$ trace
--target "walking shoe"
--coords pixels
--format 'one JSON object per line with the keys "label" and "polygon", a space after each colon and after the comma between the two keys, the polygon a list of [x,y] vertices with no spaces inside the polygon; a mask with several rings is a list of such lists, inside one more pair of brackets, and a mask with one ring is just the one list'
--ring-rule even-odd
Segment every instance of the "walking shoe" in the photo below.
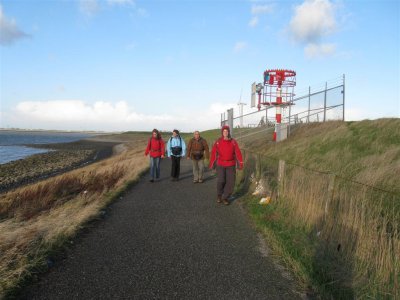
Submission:
{"label": "walking shoe", "polygon": [[203,183],[203,180],[201,179],[200,178],[198,182],[200,183]]}
{"label": "walking shoe", "polygon": [[223,199],[222,201],[224,205],[229,205],[230,204],[228,200],[227,199]]}
{"label": "walking shoe", "polygon": [[218,195],[217,199],[217,203],[221,203],[222,201],[222,196],[220,195]]}
{"label": "walking shoe", "polygon": [[150,179],[149,181],[153,183],[154,181],[154,179]]}
{"label": "walking shoe", "polygon": [[193,180],[193,183],[198,183],[200,181],[196,180]]}

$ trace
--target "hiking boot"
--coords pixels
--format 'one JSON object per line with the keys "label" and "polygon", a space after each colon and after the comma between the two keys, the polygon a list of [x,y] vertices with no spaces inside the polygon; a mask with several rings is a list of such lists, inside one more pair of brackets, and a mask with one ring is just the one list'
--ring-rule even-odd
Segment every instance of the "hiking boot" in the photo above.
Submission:
{"label": "hiking boot", "polygon": [[222,196],[220,195],[218,195],[217,199],[217,203],[221,203],[222,201]]}
{"label": "hiking boot", "polygon": [[224,205],[229,205],[230,204],[228,200],[227,199],[223,199],[222,201]]}

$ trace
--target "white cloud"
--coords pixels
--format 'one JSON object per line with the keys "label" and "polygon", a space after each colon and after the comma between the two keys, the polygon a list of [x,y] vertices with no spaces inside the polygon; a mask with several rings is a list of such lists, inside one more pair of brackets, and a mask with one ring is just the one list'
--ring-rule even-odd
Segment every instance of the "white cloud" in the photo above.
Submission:
{"label": "white cloud", "polygon": [[100,8],[99,4],[97,0],[80,0],[79,3],[79,7],[81,12],[89,16],[95,15],[100,9]]}
{"label": "white cloud", "polygon": [[7,18],[3,12],[3,8],[2,7],[0,3],[0,45],[9,45],[13,44],[16,40],[30,36],[24,32],[18,28],[18,27],[15,20]]}
{"label": "white cloud", "polygon": [[112,5],[135,5],[135,2],[132,0],[107,0],[108,3]]}
{"label": "white cloud", "polygon": [[265,14],[272,13],[273,11],[273,5],[269,4],[263,4],[265,5],[257,4],[253,4],[251,8],[251,11],[252,17],[248,24],[251,27],[255,27],[258,25],[259,21],[259,16]]}
{"label": "white cloud", "polygon": [[118,7],[128,7],[132,13],[141,17],[148,17],[149,15],[146,9],[137,7],[135,0],[108,0],[104,1],[96,0],[79,0],[79,7],[81,12],[89,17],[93,16],[99,12],[101,8],[107,9],[107,5],[109,8]]}
{"label": "white cloud", "polygon": [[334,33],[337,29],[336,10],[339,7],[328,0],[305,0],[303,3],[294,7],[294,15],[293,15],[289,25],[289,33],[295,42],[305,45],[304,51],[305,55],[308,59],[334,55],[336,50],[336,45],[331,43],[322,43],[322,40]]}
{"label": "white cloud", "polygon": [[237,53],[243,51],[246,47],[247,49],[247,43],[242,41],[237,42],[234,46],[233,51]]}
{"label": "white cloud", "polygon": [[321,40],[321,38],[331,34],[336,30],[337,24],[335,17],[335,6],[328,0],[306,0],[305,2],[295,7],[295,13],[290,22],[290,31],[295,41],[305,43],[315,43]]}
{"label": "white cloud", "polygon": [[236,106],[232,103],[225,104],[219,103],[213,103],[200,114],[193,114],[193,108],[189,107],[180,107],[175,110],[173,114],[143,114],[137,112],[124,101],[114,103],[110,102],[100,101],[90,104],[80,100],[56,100],[54,101],[30,101],[20,102],[15,108],[13,113],[7,117],[7,124],[12,124],[13,127],[28,128],[58,129],[73,130],[102,130],[106,131],[121,130],[150,130],[155,127],[164,130],[168,130],[175,128],[186,131],[201,130],[209,129],[218,127],[221,113],[225,112],[229,108]]}
{"label": "white cloud", "polygon": [[251,27],[256,27],[258,25],[259,21],[259,20],[258,16],[253,17],[251,20],[250,20],[248,25]]}
{"label": "white cloud", "polygon": [[335,54],[336,49],[336,45],[334,44],[319,44],[309,43],[304,49],[306,57],[312,59],[310,58],[315,58],[327,56],[331,56],[331,55]]}
{"label": "white cloud", "polygon": [[273,6],[269,4],[265,4],[267,5],[253,5],[251,9],[251,13],[254,15],[264,14],[271,13],[273,10]]}

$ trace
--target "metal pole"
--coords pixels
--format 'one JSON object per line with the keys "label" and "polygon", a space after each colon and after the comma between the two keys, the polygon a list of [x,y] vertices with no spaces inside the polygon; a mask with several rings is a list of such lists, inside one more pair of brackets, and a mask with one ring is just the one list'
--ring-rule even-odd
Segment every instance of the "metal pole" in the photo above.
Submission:
{"label": "metal pole", "polygon": [[289,100],[289,115],[288,130],[288,136],[290,136],[291,120],[291,100]]}
{"label": "metal pole", "polygon": [[227,109],[228,121],[227,119],[227,124],[230,128],[230,132],[231,136],[234,136],[233,130],[234,132],[233,123],[233,108],[232,108],[228,110]]}
{"label": "metal pole", "polygon": [[325,85],[324,100],[324,115],[323,122],[327,121],[326,120],[326,108],[327,92],[327,81]]}
{"label": "metal pole", "polygon": [[345,121],[345,74],[343,74],[343,93],[342,91],[343,95],[343,115],[342,120]]}
{"label": "metal pole", "polygon": [[310,118],[310,99],[311,95],[310,97],[311,92],[311,88],[309,85],[309,90],[308,105],[308,112],[307,123],[311,122],[310,121],[309,116]]}

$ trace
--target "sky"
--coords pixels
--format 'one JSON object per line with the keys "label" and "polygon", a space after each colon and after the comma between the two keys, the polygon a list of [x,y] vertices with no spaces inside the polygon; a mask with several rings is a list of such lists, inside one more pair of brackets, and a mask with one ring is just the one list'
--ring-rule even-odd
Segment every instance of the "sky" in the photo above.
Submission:
{"label": "sky", "polygon": [[[237,108],[238,100],[249,104],[251,96],[251,83],[262,81],[264,70],[280,68],[296,70],[297,91],[346,75],[346,120],[358,120],[400,116],[400,1],[341,1],[319,0],[282,1],[218,0],[149,0],[145,1],[129,0],[0,0],[0,128],[119,131],[160,129],[165,130],[179,129],[184,131],[203,130],[218,127],[221,113],[232,107]],[[252,110],[247,104],[245,112]]]}

